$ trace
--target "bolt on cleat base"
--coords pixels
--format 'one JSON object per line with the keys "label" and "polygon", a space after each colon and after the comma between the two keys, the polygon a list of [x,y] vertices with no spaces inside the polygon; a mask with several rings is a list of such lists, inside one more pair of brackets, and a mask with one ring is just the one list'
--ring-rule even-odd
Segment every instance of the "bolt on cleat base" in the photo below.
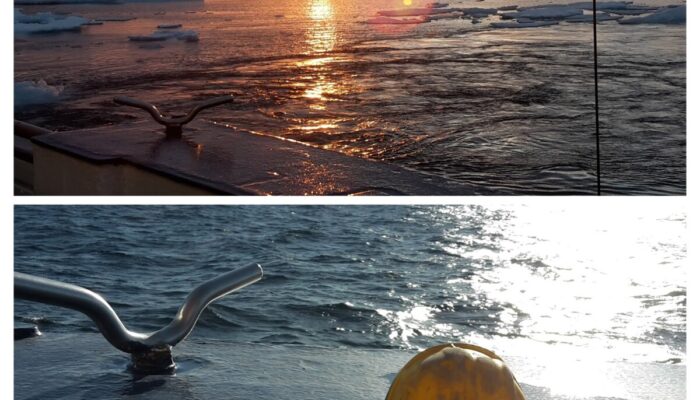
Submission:
{"label": "bolt on cleat base", "polygon": [[163,346],[149,349],[149,350],[141,352],[135,352],[131,353],[131,363],[129,368],[133,373],[141,375],[164,374],[169,374],[175,372],[176,366],[172,353],[172,346]]}

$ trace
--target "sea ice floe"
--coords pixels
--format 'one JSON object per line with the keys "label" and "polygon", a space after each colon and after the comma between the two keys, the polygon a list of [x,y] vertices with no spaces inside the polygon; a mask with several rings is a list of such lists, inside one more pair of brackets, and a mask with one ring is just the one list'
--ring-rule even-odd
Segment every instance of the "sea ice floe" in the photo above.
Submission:
{"label": "sea ice floe", "polygon": [[647,14],[657,10],[657,8],[639,8],[635,9],[623,9],[601,10],[607,12],[614,14],[623,16],[628,15],[638,15]]}
{"label": "sea ice floe", "polygon": [[[447,3],[439,3],[441,8],[429,7],[377,11],[378,16],[367,20],[367,24],[416,24],[438,20],[465,18],[478,23],[480,19],[492,16],[498,16],[503,20],[515,20],[508,22],[492,22],[490,27],[499,28],[528,28],[555,25],[560,22],[577,23],[593,23],[592,11],[593,5],[591,1],[585,1],[568,4],[552,4],[523,7],[516,5],[505,6],[497,8],[462,8],[448,7]],[[617,20],[620,24],[684,24],[686,19],[686,5],[676,6],[658,7],[634,4],[633,1],[604,1],[595,3],[598,12],[596,20],[600,22]],[[641,17],[628,18],[629,15]]]}
{"label": "sea ice floe", "polygon": [[491,27],[496,28],[531,28],[549,26],[556,25],[560,22],[556,21],[538,21],[528,20],[527,18],[523,18],[516,21],[500,22],[495,22],[490,24]]}
{"label": "sea ice floe", "polygon": [[48,84],[43,80],[37,81],[28,81],[16,82],[14,85],[14,102],[15,108],[20,108],[33,105],[49,104],[59,101],[62,95],[64,89],[63,86],[53,86]]}
{"label": "sea ice floe", "polygon": [[368,19],[366,22],[368,24],[374,24],[378,25],[389,24],[418,24],[423,23],[427,21],[427,19],[423,17],[415,18],[393,18],[382,16],[377,17]]}
{"label": "sea ice floe", "polygon": [[651,14],[646,16],[630,18],[625,18],[619,21],[622,24],[685,24],[686,20],[686,8],[685,4],[680,6],[662,8]]}
{"label": "sea ice floe", "polygon": [[[633,8],[644,7],[642,6],[637,6],[633,4],[633,1],[596,1],[596,8],[599,10],[628,9],[631,7]],[[587,10],[592,10],[593,3],[590,1],[585,2],[581,2],[566,4],[558,4],[533,6],[527,8],[542,8],[552,6],[565,6],[584,9]]]}
{"label": "sea ice floe", "polygon": [[467,8],[455,9],[462,12],[465,16],[469,16],[473,18],[483,18],[488,16],[497,14],[499,10],[495,8],[483,8],[473,7],[471,8]]}
{"label": "sea ice floe", "polygon": [[[465,17],[473,20],[486,17],[497,14],[499,10],[495,8],[480,8],[476,7],[466,8],[431,8],[426,7],[422,8],[411,8],[395,10],[382,10],[377,12],[378,16],[365,22],[372,24],[413,24],[445,19],[457,19]],[[417,17],[419,18],[401,19],[396,19],[396,17]]]}
{"label": "sea ice floe", "polygon": [[[580,15],[569,17],[565,19],[566,22],[575,23],[593,23],[593,14],[587,14],[585,15]],[[613,15],[605,13],[597,13],[597,22],[601,22],[615,20],[619,20],[624,17],[620,15]]]}
{"label": "sea ice floe", "polygon": [[[577,23],[590,23],[594,21],[592,15],[583,11],[592,11],[592,2],[578,2],[569,4],[556,4],[542,5],[520,8],[515,11],[504,12],[501,9],[498,15],[504,20],[514,19],[518,22],[504,23],[497,22],[490,25],[496,28],[508,28],[546,26],[551,24],[540,25],[532,23],[532,21],[547,21]],[[685,6],[670,6],[661,8],[643,5],[636,5],[631,1],[609,1],[596,3],[599,12],[597,22],[617,20],[620,24],[678,24],[685,23]],[[637,18],[622,18],[627,15],[644,15]]]}
{"label": "sea ice floe", "polygon": [[150,42],[165,41],[171,39],[175,39],[187,42],[195,42],[199,41],[199,35],[197,32],[190,30],[158,30],[149,35],[142,35],[130,36],[128,37],[130,41],[139,42]]}
{"label": "sea ice floe", "polygon": [[424,18],[428,21],[432,21],[448,19],[458,19],[462,17],[464,13],[458,12],[451,12],[449,13],[444,13],[432,15],[426,17]]}
{"label": "sea ice floe", "polygon": [[58,15],[50,12],[42,12],[34,14],[24,14],[21,10],[14,8],[14,30],[15,34],[50,33],[65,31],[79,31],[81,26],[89,22],[86,18],[75,16]]}
{"label": "sea ice floe", "polygon": [[523,18],[538,19],[563,19],[565,18],[583,14],[583,9],[579,7],[574,7],[567,5],[551,5],[549,6],[542,6],[522,8],[514,12],[504,13],[500,14],[507,19],[519,19]]}

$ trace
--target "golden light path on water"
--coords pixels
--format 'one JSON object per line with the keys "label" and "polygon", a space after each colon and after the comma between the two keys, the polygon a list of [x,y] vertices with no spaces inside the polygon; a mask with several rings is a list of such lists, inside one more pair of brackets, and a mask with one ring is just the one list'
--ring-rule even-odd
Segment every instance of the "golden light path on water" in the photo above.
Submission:
{"label": "golden light path on water", "polygon": [[[661,362],[685,357],[650,338],[659,326],[685,326],[685,319],[677,309],[680,305],[674,293],[685,292],[685,216],[683,212],[674,213],[665,208],[651,209],[631,206],[566,208],[549,205],[496,206],[489,204],[482,208],[464,207],[443,207],[434,216],[436,222],[449,220],[444,236],[449,244],[443,249],[459,258],[446,267],[459,270],[468,278],[448,279],[434,284],[443,286],[455,304],[466,304],[493,312],[500,323],[494,337],[475,332],[462,337],[457,328],[437,321],[441,310],[422,302],[420,298],[402,298],[407,307],[400,311],[376,310],[383,317],[395,325],[390,338],[410,346],[414,336],[452,336],[457,340],[489,347],[501,354],[547,360],[536,378],[555,393],[570,396],[617,396],[628,399],[630,392],[608,369],[611,362]],[[486,298],[474,304],[474,293],[486,294]],[[476,331],[493,329],[485,325]],[[449,300],[442,307],[453,306]]]}
{"label": "golden light path on water", "polygon": [[310,0],[307,13],[311,22],[306,33],[306,41],[309,46],[310,53],[321,53],[328,52],[334,49],[336,38],[336,25],[333,4],[331,0]]}
{"label": "golden light path on water", "polygon": [[[352,3],[336,0],[308,0],[301,4],[304,12],[304,47],[301,52],[307,57],[291,64],[295,76],[286,83],[294,89],[294,99],[301,101],[286,111],[289,123],[286,127],[288,134],[298,140],[311,142],[320,147],[358,156],[377,156],[381,154],[376,146],[356,145],[360,141],[367,143],[382,143],[386,134],[396,139],[396,126],[389,124],[372,115],[352,116],[352,108],[366,92],[377,92],[377,86],[368,86],[368,77],[347,66],[358,63],[362,64],[364,60],[353,52],[347,52],[347,36],[348,25],[357,26],[357,8]],[[386,38],[400,36],[417,27],[417,25],[368,25],[362,27]],[[419,7],[427,7],[430,2],[426,1],[419,2],[406,0],[382,0],[373,4],[379,9],[389,9]],[[423,139],[424,134],[402,138],[400,145],[405,146]],[[399,89],[382,86],[379,91],[388,93]]]}
{"label": "golden light path on water", "polygon": [[[308,0],[302,4],[304,15],[304,48],[301,52],[308,57],[291,64],[294,71],[293,77],[288,83],[296,92],[295,98],[301,100],[303,107],[288,111],[290,124],[285,129],[296,138],[305,138],[324,148],[359,155],[368,155],[375,150],[352,144],[359,138],[353,138],[354,134],[376,125],[379,121],[368,118],[360,119],[349,119],[343,104],[348,98],[360,96],[367,89],[356,73],[349,71],[347,65],[357,61],[351,53],[344,52],[341,24],[347,24],[357,10],[345,2],[334,0]],[[403,32],[415,26],[369,26],[368,28],[390,36]],[[384,5],[388,8],[415,6],[415,2],[406,2],[402,0],[385,0],[376,6]],[[387,131],[394,130],[388,126]],[[337,65],[345,65],[341,69]]]}
{"label": "golden light path on water", "polygon": [[[307,14],[309,21],[306,35],[307,54],[314,57],[297,63],[297,66],[310,72],[300,84],[304,89],[302,96],[308,101],[308,106],[311,111],[324,111],[330,95],[340,94],[340,90],[332,74],[332,64],[337,58],[326,55],[335,49],[337,37],[335,15],[335,9],[331,0],[309,0],[306,6]],[[309,118],[305,120],[303,125],[290,126],[289,130],[298,130],[312,134],[317,134],[334,130],[339,127],[333,120]]]}
{"label": "golden light path on water", "polygon": [[[317,138],[323,135],[339,135],[347,133],[342,124],[347,122],[347,117],[329,117],[328,108],[335,103],[343,102],[345,97],[351,94],[356,95],[366,90],[357,80],[357,75],[335,66],[340,63],[349,63],[355,61],[339,47],[340,38],[338,24],[347,19],[354,11],[345,3],[334,0],[308,0],[305,6],[307,20],[305,36],[306,53],[310,58],[297,62],[296,65],[301,71],[292,86],[302,89],[301,98],[306,101],[308,110],[297,118],[298,123],[289,126],[288,131]],[[315,139],[324,148],[358,154],[369,153],[370,150],[352,146],[350,138],[344,141]],[[375,124],[376,121],[366,119],[358,122],[355,131],[364,129]],[[387,3],[388,7],[401,6],[402,0],[393,0]],[[339,114],[343,113],[342,106],[338,104]]]}

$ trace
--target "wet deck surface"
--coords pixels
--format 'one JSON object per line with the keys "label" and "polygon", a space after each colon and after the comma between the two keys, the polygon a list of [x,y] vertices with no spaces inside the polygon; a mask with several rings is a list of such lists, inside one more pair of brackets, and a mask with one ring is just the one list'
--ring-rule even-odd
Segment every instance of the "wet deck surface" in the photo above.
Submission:
{"label": "wet deck surface", "polygon": [[135,123],[58,133],[34,138],[34,143],[95,163],[128,163],[173,179],[224,194],[271,195],[466,195],[483,194],[474,186],[380,162],[353,157],[287,140],[255,134],[208,122],[196,121],[187,126],[181,139],[166,139],[162,127],[149,120]]}
{"label": "wet deck surface", "polygon": [[[44,336],[15,342],[15,399],[113,398],[182,399],[383,399],[395,374],[416,352],[412,351],[381,349],[324,348],[240,343],[192,337],[174,349],[179,368],[176,375],[136,377],[125,370],[129,357],[113,349],[98,333],[65,334],[48,332]],[[528,400],[559,400],[575,398],[580,400],[627,399],[681,400],[685,398],[685,365],[614,363],[584,364],[571,367],[552,362],[548,365],[528,358],[504,356],[521,384]],[[550,386],[559,386],[563,381],[553,382],[547,372],[556,369],[563,380],[572,379],[591,393],[576,397],[569,393],[554,393]],[[592,371],[607,378],[608,384],[590,375]]]}

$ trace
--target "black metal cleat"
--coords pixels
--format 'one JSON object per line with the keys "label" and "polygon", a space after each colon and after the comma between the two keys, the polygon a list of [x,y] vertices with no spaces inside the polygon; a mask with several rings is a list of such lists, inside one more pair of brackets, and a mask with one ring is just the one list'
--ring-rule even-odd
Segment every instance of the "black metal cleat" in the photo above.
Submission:
{"label": "black metal cleat", "polygon": [[190,122],[202,111],[206,109],[224,104],[233,102],[233,95],[226,95],[206,100],[196,104],[186,115],[178,115],[164,116],[155,105],[144,101],[124,96],[115,97],[113,100],[116,104],[129,106],[141,109],[147,111],[156,122],[165,126],[165,132],[167,137],[181,137],[183,130],[183,126]]}

